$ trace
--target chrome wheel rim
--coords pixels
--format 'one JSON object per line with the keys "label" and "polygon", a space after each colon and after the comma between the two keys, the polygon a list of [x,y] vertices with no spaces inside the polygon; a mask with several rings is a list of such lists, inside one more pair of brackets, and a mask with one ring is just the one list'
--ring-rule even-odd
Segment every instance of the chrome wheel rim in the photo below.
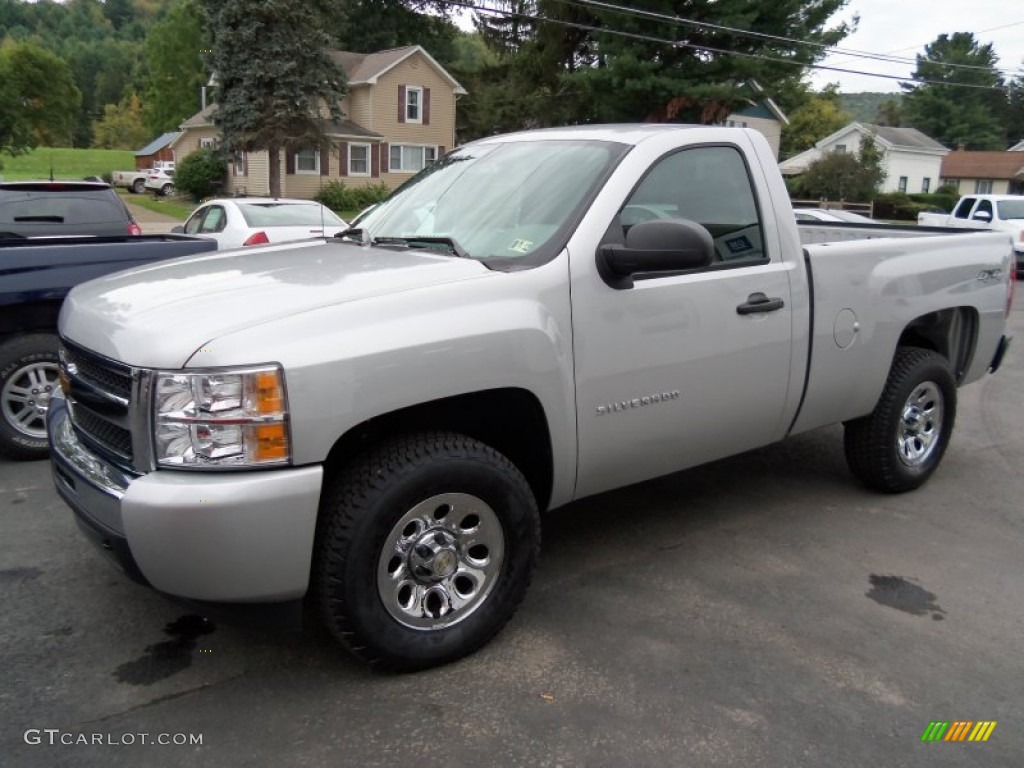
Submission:
{"label": "chrome wheel rim", "polygon": [[377,568],[377,585],[380,598],[391,617],[407,627],[423,630],[437,630],[462,622],[484,603],[496,583],[504,560],[505,540],[503,528],[495,512],[479,497],[461,493],[447,493],[434,496],[419,503],[402,516],[385,539]]}
{"label": "chrome wheel rim", "polygon": [[944,414],[944,401],[941,389],[935,382],[927,381],[917,385],[902,408],[897,437],[897,449],[900,459],[904,465],[914,468],[921,466],[931,457],[939,444]]}
{"label": "chrome wheel rim", "polygon": [[45,439],[46,435],[45,421],[51,397],[59,386],[58,367],[53,363],[32,363],[16,370],[4,385],[0,394],[0,403],[5,421],[21,434],[34,439]]}

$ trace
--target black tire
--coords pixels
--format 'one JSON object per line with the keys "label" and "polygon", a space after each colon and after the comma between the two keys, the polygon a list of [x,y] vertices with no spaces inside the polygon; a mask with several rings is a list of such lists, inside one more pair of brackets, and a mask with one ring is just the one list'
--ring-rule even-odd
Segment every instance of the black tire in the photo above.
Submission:
{"label": "black tire", "polygon": [[[56,386],[58,340],[53,334],[37,333],[15,338],[0,344],[0,456],[19,460],[36,460],[48,457],[48,445],[45,433],[45,415],[40,415],[36,406],[46,407],[51,393]],[[44,386],[38,386],[41,376],[45,376]],[[26,397],[41,397],[43,400],[25,400]],[[19,421],[19,417],[32,419],[27,422]]]}
{"label": "black tire", "polygon": [[145,179],[138,179],[133,182],[132,188],[132,192],[136,194],[144,194],[145,190]]}
{"label": "black tire", "polygon": [[948,361],[936,352],[922,348],[906,347],[897,350],[884,390],[873,412],[865,417],[845,423],[844,443],[846,459],[851,472],[868,487],[882,492],[899,493],[919,488],[934,473],[941,461],[950,440],[956,416],[956,383]]}
{"label": "black tire", "polygon": [[[536,501],[522,474],[509,460],[491,448],[468,437],[450,432],[406,435],[380,445],[329,482],[322,497],[314,593],[327,628],[357,657],[375,666],[396,671],[414,671],[446,663],[475,652],[499,632],[515,612],[529,587],[539,554],[540,524]],[[478,501],[477,536],[464,536],[453,546],[446,565],[460,565],[447,582],[425,581],[426,586],[408,586],[408,607],[402,608],[400,584],[412,584],[424,561],[412,561],[424,540],[439,541],[438,534],[473,525],[471,508],[456,501],[445,514],[443,500],[464,498]],[[482,554],[495,569],[489,575],[473,581],[478,593],[461,609],[448,602],[450,613],[443,618],[425,614],[441,583],[457,598],[472,539],[495,542]],[[409,519],[420,509],[434,509],[423,518]],[[430,568],[438,568],[443,556],[435,552]],[[392,588],[396,603],[386,606]],[[500,547],[496,539],[494,522],[500,529]],[[406,621],[424,623],[422,627],[406,625]],[[443,609],[443,599],[430,610]]]}
{"label": "black tire", "polygon": [[175,190],[173,184],[164,184],[160,190],[161,196],[168,197],[173,195]]}

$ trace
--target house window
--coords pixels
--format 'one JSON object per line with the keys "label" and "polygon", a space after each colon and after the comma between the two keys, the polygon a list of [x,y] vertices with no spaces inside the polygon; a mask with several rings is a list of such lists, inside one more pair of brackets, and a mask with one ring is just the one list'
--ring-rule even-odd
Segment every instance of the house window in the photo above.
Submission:
{"label": "house window", "polygon": [[423,88],[414,86],[406,86],[406,101],[405,108],[406,122],[411,123],[422,123]]}
{"label": "house window", "polygon": [[993,180],[988,180],[980,179],[975,181],[975,188],[974,190],[975,194],[992,194]]}
{"label": "house window", "polygon": [[924,177],[922,181],[922,190],[921,188],[922,193],[930,193],[930,177]]}
{"label": "house window", "polygon": [[315,149],[306,149],[298,151],[295,155],[295,168],[296,174],[319,174],[320,170],[320,153]]}
{"label": "house window", "polygon": [[400,145],[392,144],[389,150],[389,170],[393,172],[417,172],[436,159],[437,146]]}
{"label": "house window", "polygon": [[836,153],[842,154],[846,153],[847,149],[846,144],[837,144],[835,148]]}
{"label": "house window", "polygon": [[217,144],[216,138],[212,137],[201,137],[199,141],[199,148],[215,148]]}
{"label": "house window", "polygon": [[246,165],[247,161],[247,154],[243,151],[237,151],[233,157],[233,172],[235,176],[243,176],[247,174],[247,169]]}
{"label": "house window", "polygon": [[370,174],[370,146],[366,144],[349,144],[348,149],[349,153],[348,158],[348,172],[350,176],[364,176]]}
{"label": "house window", "polygon": [[908,177],[904,176],[900,176],[898,183],[898,191],[902,193],[906,193],[908,186]]}

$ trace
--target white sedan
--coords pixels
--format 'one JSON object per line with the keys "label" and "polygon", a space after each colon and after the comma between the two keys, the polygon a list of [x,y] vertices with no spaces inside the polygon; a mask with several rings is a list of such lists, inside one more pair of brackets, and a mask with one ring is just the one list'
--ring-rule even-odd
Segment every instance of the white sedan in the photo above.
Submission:
{"label": "white sedan", "polygon": [[321,237],[330,237],[346,229],[348,225],[328,208],[314,201],[297,199],[248,197],[215,199],[207,201],[193,212],[182,227],[176,227],[172,230],[217,240],[219,250]]}

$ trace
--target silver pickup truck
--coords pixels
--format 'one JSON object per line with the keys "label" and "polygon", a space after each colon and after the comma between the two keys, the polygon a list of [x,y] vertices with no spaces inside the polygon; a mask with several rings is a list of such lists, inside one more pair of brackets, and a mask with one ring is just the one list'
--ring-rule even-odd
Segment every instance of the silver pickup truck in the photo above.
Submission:
{"label": "silver pickup truck", "polygon": [[1009,343],[1004,331],[1014,288],[1010,237],[999,233],[928,233],[853,225],[798,226],[769,145],[747,129],[640,125],[559,129],[492,137],[462,147],[428,167],[341,237],[177,259],[93,281],[73,289],[60,314],[62,390],[47,418],[56,487],[87,534],[139,582],[209,612],[271,613],[291,619],[304,598],[342,643],[364,660],[404,671],[444,663],[480,648],[509,620],[527,590],[539,551],[541,510],[761,446],[819,427],[843,421],[849,468],[868,487],[889,493],[913,490],[934,473],[951,439],[958,389],[997,369]]}

